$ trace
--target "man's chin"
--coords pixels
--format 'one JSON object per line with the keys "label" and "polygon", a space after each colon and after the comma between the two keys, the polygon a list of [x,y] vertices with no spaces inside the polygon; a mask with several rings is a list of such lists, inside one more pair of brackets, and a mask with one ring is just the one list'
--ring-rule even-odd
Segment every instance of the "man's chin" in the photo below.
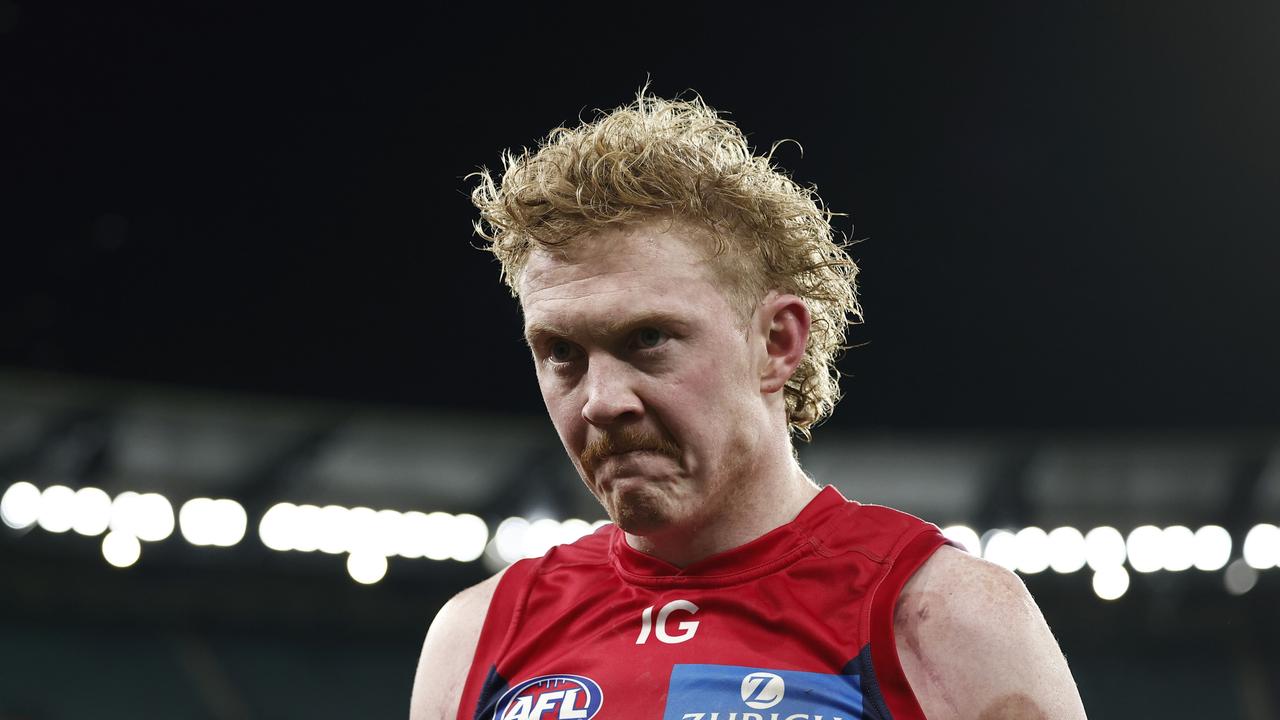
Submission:
{"label": "man's chin", "polygon": [[613,483],[607,509],[615,525],[626,533],[643,536],[657,532],[669,526],[672,519],[665,499],[650,486],[628,481]]}

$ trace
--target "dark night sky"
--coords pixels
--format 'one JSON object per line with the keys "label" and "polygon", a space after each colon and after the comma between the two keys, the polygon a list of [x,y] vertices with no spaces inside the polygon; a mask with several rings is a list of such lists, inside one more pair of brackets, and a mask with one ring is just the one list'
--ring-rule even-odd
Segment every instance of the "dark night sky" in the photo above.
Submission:
{"label": "dark night sky", "polygon": [[0,0],[0,171],[4,201],[0,218],[0,366],[240,390],[430,407],[540,412],[540,402],[519,337],[519,319],[491,260],[472,248],[466,174],[589,109],[623,104],[649,76],[659,95],[692,88],[736,119],[761,149],[784,137],[799,140],[777,156],[802,182],[815,183],[857,245],[867,319],[844,362],[846,398],[833,423],[849,426],[1047,428],[1241,426],[1280,421],[1280,282],[1280,41],[1280,4],[1063,3],[1006,5],[878,3],[768,17],[653,8],[623,20],[592,11],[571,23],[568,9],[389,9],[318,1],[289,10],[190,3],[42,3]]}

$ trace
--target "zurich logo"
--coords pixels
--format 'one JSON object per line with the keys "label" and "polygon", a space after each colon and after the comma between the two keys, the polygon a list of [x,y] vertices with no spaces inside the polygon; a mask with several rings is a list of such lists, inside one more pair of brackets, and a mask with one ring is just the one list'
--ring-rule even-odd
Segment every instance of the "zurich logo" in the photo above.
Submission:
{"label": "zurich logo", "polygon": [[603,703],[603,694],[599,684],[587,677],[567,674],[539,676],[523,682],[510,689],[499,700],[494,718],[498,720],[589,720],[597,715]]}
{"label": "zurich logo", "polygon": [[765,672],[753,672],[743,678],[741,686],[741,698],[747,706],[756,709],[765,709],[773,707],[783,700],[785,689],[783,678],[776,674]]}

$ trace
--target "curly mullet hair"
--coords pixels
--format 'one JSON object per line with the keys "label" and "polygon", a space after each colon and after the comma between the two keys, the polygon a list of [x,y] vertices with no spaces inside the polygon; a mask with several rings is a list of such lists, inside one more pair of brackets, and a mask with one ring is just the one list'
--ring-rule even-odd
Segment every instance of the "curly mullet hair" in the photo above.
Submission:
{"label": "curly mullet hair", "polygon": [[744,316],[771,289],[803,298],[813,320],[804,357],[784,389],[789,428],[806,441],[813,426],[831,414],[840,394],[836,356],[844,348],[848,324],[862,317],[856,294],[857,267],[833,232],[830,213],[812,188],[799,185],[771,163],[773,153],[756,157],[741,130],[698,98],[666,100],[640,90],[636,101],[574,128],[557,127],[534,149],[503,153],[503,170],[498,180],[485,168],[471,176],[479,179],[470,198],[481,214],[474,227],[501,264],[503,279],[517,297],[520,274],[534,248],[552,249],[601,228],[670,217],[705,230],[731,293],[742,301]]}

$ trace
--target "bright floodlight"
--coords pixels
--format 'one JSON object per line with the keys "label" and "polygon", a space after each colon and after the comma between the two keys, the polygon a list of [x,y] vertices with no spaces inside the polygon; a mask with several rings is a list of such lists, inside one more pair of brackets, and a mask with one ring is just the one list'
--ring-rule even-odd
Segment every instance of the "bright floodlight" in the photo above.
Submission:
{"label": "bright floodlight", "polygon": [[1237,559],[1228,564],[1224,577],[1224,586],[1230,594],[1238,596],[1248,592],[1256,585],[1259,573],[1242,559]]}
{"label": "bright floodlight", "polygon": [[1194,536],[1194,566],[1198,569],[1206,571],[1216,571],[1224,568],[1230,559],[1232,548],[1232,538],[1226,529],[1219,526],[1210,525],[1198,529]]}
{"label": "bright floodlight", "polygon": [[1195,561],[1195,535],[1189,528],[1182,526],[1172,526],[1164,529],[1163,538],[1165,548],[1164,569],[1173,572],[1180,572],[1189,569]]}
{"label": "bright floodlight", "polygon": [[247,528],[247,514],[238,502],[228,499],[195,498],[183,504],[179,512],[178,522],[183,537],[192,545],[227,547],[237,544],[243,537]]}
{"label": "bright floodlight", "polygon": [[70,530],[74,522],[75,491],[68,487],[59,485],[47,487],[41,494],[37,522],[41,528],[49,532],[62,533]]}
{"label": "bright floodlight", "polygon": [[317,506],[308,504],[298,506],[291,517],[292,523],[291,529],[292,537],[291,544],[294,550],[302,552],[314,552],[318,550],[324,531],[321,509]]}
{"label": "bright floodlight", "polygon": [[533,522],[529,527],[524,539],[525,543],[524,552],[525,557],[533,558],[542,556],[552,548],[560,543],[560,522],[550,518],[543,518]]}
{"label": "bright floodlight", "polygon": [[1163,532],[1160,528],[1148,524],[1135,529],[1129,534],[1126,545],[1129,564],[1136,571],[1142,573],[1150,573],[1162,569],[1165,563],[1166,549]]}
{"label": "bright floodlight", "polygon": [[140,557],[141,547],[137,538],[125,532],[119,531],[111,531],[104,536],[102,544],[102,553],[107,562],[118,568],[125,568],[133,565]]}
{"label": "bright floodlight", "polygon": [[367,585],[377,583],[385,576],[388,566],[387,558],[379,552],[365,551],[359,551],[350,554],[347,559],[346,566],[349,574],[356,582]]}
{"label": "bright floodlight", "polygon": [[327,554],[339,554],[347,551],[350,545],[348,518],[349,512],[347,508],[336,505],[329,505],[321,508],[318,522],[323,531],[318,539],[318,550]]}
{"label": "bright floodlight", "polygon": [[85,487],[77,490],[73,508],[74,518],[72,528],[81,535],[94,536],[104,533],[109,527],[112,503],[108,494],[100,489],[93,487]]}
{"label": "bright floodlight", "polygon": [[195,498],[183,503],[178,512],[178,525],[180,532],[185,540],[192,545],[203,546],[211,544],[209,537],[209,516],[211,512],[212,500],[208,498]]}
{"label": "bright floodlight", "polygon": [[41,496],[39,489],[29,482],[22,481],[12,484],[0,499],[0,519],[9,527],[15,529],[24,529],[35,523],[39,515],[39,507]]}
{"label": "bright floodlight", "polygon": [[583,537],[592,533],[591,525],[582,519],[571,518],[560,523],[561,533],[561,544],[569,544],[575,542]]}
{"label": "bright floodlight", "polygon": [[290,503],[278,503],[270,508],[264,515],[259,525],[259,537],[263,544],[270,549],[278,551],[285,551],[292,550],[293,530],[293,515],[297,512],[297,507]]}
{"label": "bright floodlight", "polygon": [[1092,582],[1093,589],[1099,598],[1110,601],[1115,600],[1124,595],[1128,588],[1130,583],[1129,575],[1122,565],[1108,565],[1095,572]]}
{"label": "bright floodlight", "polygon": [[[367,552],[378,553],[378,513],[371,507],[353,507],[343,515],[342,523],[332,528],[328,528],[331,537],[321,542],[320,546],[338,547],[341,552]],[[323,511],[320,520],[324,520]]]}
{"label": "bright floodlight", "polygon": [[602,519],[596,521],[592,523],[592,533],[603,527],[612,523],[607,519]]}
{"label": "bright floodlight", "polygon": [[1105,568],[1121,566],[1124,562],[1126,555],[1125,538],[1114,528],[1105,526],[1092,529],[1085,535],[1086,555],[1086,561],[1091,570],[1098,571]]}
{"label": "bright floodlight", "polygon": [[1280,564],[1280,528],[1270,524],[1260,524],[1253,527],[1246,536],[1243,546],[1243,558],[1248,565],[1256,570],[1266,570]]}
{"label": "bright floodlight", "polygon": [[139,494],[127,491],[115,497],[112,506],[110,525],[111,530],[125,533],[133,536],[142,541],[153,542],[161,541],[171,535],[175,526],[175,521],[172,506],[167,499],[156,493]]}
{"label": "bright floodlight", "polygon": [[139,540],[150,542],[158,542],[167,538],[173,533],[175,526],[175,519],[172,505],[164,496],[154,493],[147,493],[140,496],[139,505],[141,509],[140,521],[136,535]]}
{"label": "bright floodlight", "polygon": [[377,520],[373,530],[371,541],[375,549],[386,558],[397,554],[402,536],[403,514],[396,510],[384,509],[376,513]]}
{"label": "bright floodlight", "polygon": [[972,529],[963,525],[953,525],[947,527],[942,530],[942,534],[949,540],[958,545],[967,552],[972,555],[977,556],[981,556],[981,543],[979,535]]}
{"label": "bright floodlight", "polygon": [[454,549],[452,540],[455,526],[455,517],[448,513],[438,511],[427,514],[422,541],[422,555],[430,560],[441,561],[449,559],[453,554]]}
{"label": "bright floodlight", "polygon": [[1013,533],[1003,530],[993,530],[988,532],[983,549],[983,558],[1009,570],[1017,569],[1018,557],[1016,545],[1016,537]]}
{"label": "bright floodlight", "polygon": [[1048,533],[1049,566],[1057,573],[1067,574],[1079,571],[1086,564],[1086,542],[1084,536],[1075,527],[1058,527]]}
{"label": "bright floodlight", "polygon": [[495,548],[500,558],[507,563],[512,563],[524,557],[525,537],[529,530],[530,524],[526,519],[518,517],[510,517],[500,523],[494,535]]}
{"label": "bright floodlight", "polygon": [[396,554],[407,559],[423,558],[425,545],[424,540],[429,523],[426,514],[418,511],[408,511],[403,514],[397,529]]}
{"label": "bright floodlight", "polygon": [[483,555],[489,536],[488,528],[484,520],[475,515],[463,513],[454,517],[454,532],[451,555],[452,559],[461,562],[471,562],[479,558]]}
{"label": "bright floodlight", "polygon": [[1038,527],[1030,527],[1020,530],[1015,536],[1015,546],[1016,568],[1018,572],[1028,574],[1037,574],[1047,569],[1049,565],[1049,545],[1047,532]]}
{"label": "bright floodlight", "polygon": [[215,537],[213,544],[220,547],[230,547],[239,543],[247,532],[247,513],[242,505],[233,499],[219,499],[214,501],[214,524],[213,533]]}

